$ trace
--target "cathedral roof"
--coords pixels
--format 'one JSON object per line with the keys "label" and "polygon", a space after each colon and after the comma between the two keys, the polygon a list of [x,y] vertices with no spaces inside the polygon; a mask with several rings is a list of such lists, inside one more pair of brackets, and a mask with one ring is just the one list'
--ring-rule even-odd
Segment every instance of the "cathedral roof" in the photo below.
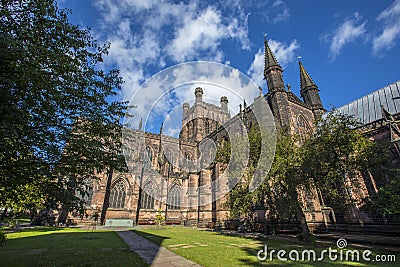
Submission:
{"label": "cathedral roof", "polygon": [[311,107],[305,103],[298,97],[292,92],[290,91],[287,92],[288,100],[299,105],[310,109]]}
{"label": "cathedral roof", "polygon": [[336,109],[336,112],[339,112],[343,114],[352,116],[363,124],[367,124],[385,118],[382,112],[383,108],[391,114],[400,114],[400,81],[396,81],[398,82],[393,83],[378,90],[360,98],[350,103]]}

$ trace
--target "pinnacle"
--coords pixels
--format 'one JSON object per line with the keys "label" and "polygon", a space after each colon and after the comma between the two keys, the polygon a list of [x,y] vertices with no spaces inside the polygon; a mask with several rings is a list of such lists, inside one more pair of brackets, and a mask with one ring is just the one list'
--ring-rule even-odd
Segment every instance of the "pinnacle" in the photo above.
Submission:
{"label": "pinnacle", "polygon": [[312,86],[317,87],[315,83],[312,79],[311,77],[305,69],[301,61],[299,59],[300,75],[300,80],[301,90],[305,90],[308,87]]}
{"label": "pinnacle", "polygon": [[280,66],[275,56],[271,50],[268,44],[268,42],[265,38],[264,42],[265,48],[265,69],[266,69],[273,66]]}

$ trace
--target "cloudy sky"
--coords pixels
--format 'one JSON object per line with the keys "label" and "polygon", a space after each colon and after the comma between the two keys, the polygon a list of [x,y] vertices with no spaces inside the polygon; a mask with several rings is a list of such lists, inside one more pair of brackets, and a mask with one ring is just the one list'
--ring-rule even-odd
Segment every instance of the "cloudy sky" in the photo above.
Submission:
{"label": "cloudy sky", "polygon": [[[331,105],[338,107],[400,79],[399,71],[400,49],[400,0],[378,0],[294,1],[274,0],[256,1],[252,0],[202,1],[133,0],[64,0],[59,2],[61,7],[68,7],[72,12],[70,19],[72,23],[89,26],[94,36],[101,42],[111,42],[110,52],[105,61],[106,68],[119,68],[125,81],[122,98],[130,99],[142,84],[152,76],[164,69],[180,63],[191,61],[213,61],[226,64],[247,75],[267,92],[266,85],[262,75],[263,63],[263,37],[266,32],[270,45],[284,69],[284,80],[291,85],[292,91],[299,95],[299,74],[297,57],[301,56],[304,65],[319,87],[322,100],[326,108],[330,109]],[[143,115],[144,108],[137,108],[137,118]],[[251,91],[242,96],[248,99],[257,92]],[[152,131],[156,131],[157,126],[148,124],[147,128]],[[147,94],[153,96],[159,92],[148,89]],[[144,105],[147,99],[145,95],[137,105]],[[210,93],[205,87],[205,97]],[[236,106],[236,100],[229,103]]]}

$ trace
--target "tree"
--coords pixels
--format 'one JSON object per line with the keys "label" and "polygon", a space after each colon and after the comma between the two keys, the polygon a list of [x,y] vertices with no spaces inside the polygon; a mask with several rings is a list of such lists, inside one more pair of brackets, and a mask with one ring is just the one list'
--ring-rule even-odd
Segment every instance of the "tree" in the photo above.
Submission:
{"label": "tree", "polygon": [[[301,138],[291,133],[288,128],[282,128],[278,131],[274,161],[270,170],[260,187],[255,192],[248,192],[248,178],[252,174],[259,158],[260,134],[258,128],[253,128],[249,131],[250,153],[250,162],[240,183],[229,192],[227,206],[235,218],[251,217],[251,209],[257,203],[264,203],[265,208],[270,210],[275,217],[289,219],[294,217],[300,222],[303,238],[308,241],[311,237],[303,209],[306,199],[317,199],[323,196],[325,204],[341,208],[355,208],[355,203],[349,188],[351,186],[357,187],[363,174],[383,172],[385,159],[381,157],[382,153],[377,153],[377,144],[365,137],[358,128],[360,124],[350,117],[334,113],[330,113],[315,124],[314,131],[308,136]],[[230,157],[226,150],[230,148],[230,144],[220,148],[216,159],[226,163]],[[391,199],[396,199],[395,194],[386,194],[389,192],[398,192],[398,188],[394,183],[381,195]],[[317,196],[318,191],[321,195]]]}
{"label": "tree", "polygon": [[270,190],[269,191],[271,205],[270,206],[273,212],[279,217],[290,219],[294,217],[300,224],[303,238],[307,241],[310,239],[311,235],[307,224],[305,215],[303,211],[303,195],[312,195],[312,185],[310,180],[300,174],[301,160],[299,137],[290,133],[288,128],[281,128],[278,133],[277,137],[275,158],[267,179],[268,183],[263,186],[268,187],[264,191]]}
{"label": "tree", "polygon": [[397,174],[391,182],[378,190],[377,194],[367,198],[367,209],[374,213],[376,215],[384,217],[387,221],[392,222],[400,222],[400,210],[399,206],[400,202],[400,183],[399,174]]}
{"label": "tree", "polygon": [[[300,186],[304,190],[309,188],[309,182],[304,180],[299,174],[300,154],[296,136],[290,134],[287,128],[283,128],[278,131],[276,143],[276,147],[274,159],[270,170],[257,189],[253,191],[249,190],[250,182],[259,163],[265,165],[269,163],[260,158],[261,146],[262,141],[260,129],[254,125],[248,132],[249,148],[249,161],[244,174],[240,181],[233,188],[229,193],[227,198],[226,207],[230,210],[231,218],[240,219],[251,223],[255,207],[263,207],[271,212],[272,216],[282,219],[287,219],[296,218],[301,224],[304,237],[308,239],[310,234],[301,205],[299,194]],[[231,158],[230,150],[231,146],[229,142],[218,149],[217,158],[220,162],[228,163]],[[237,145],[234,150],[238,151]]]}
{"label": "tree", "polygon": [[400,222],[400,170],[399,165],[392,161],[395,159],[389,148],[394,145],[387,141],[388,142],[383,141],[377,143],[372,152],[375,155],[379,155],[379,157],[374,157],[370,165],[375,166],[371,169],[371,173],[375,181],[379,188],[377,192],[367,197],[366,202],[366,208],[373,214],[375,218],[384,218],[385,221],[390,222]]}
{"label": "tree", "polygon": [[361,131],[357,128],[361,125],[351,117],[333,112],[331,112],[324,118],[317,123],[315,131],[306,142],[302,145],[302,174],[313,181],[315,185],[324,197],[324,200],[326,204],[344,208],[354,204],[351,192],[348,190],[350,185],[358,186],[362,174],[368,171],[373,167],[370,163],[372,162],[375,155],[371,152],[374,146],[374,142],[365,137]]}
{"label": "tree", "polygon": [[[115,100],[121,88],[122,80],[117,70],[104,71],[100,65],[109,45],[99,45],[91,35],[89,29],[82,29],[68,22],[68,11],[59,9],[54,0],[30,0],[26,1],[2,0],[0,11],[0,65],[0,93],[2,97],[0,112],[0,206],[24,209],[29,207],[30,199],[40,200],[41,205],[52,204],[62,204],[66,209],[84,205],[75,192],[85,177],[92,177],[96,173],[115,168],[124,167],[121,157],[119,140],[121,133],[121,119],[127,107],[125,103]],[[27,187],[31,190],[21,190]]]}
{"label": "tree", "polygon": [[[259,137],[259,130],[251,130],[248,134],[248,141],[241,137],[243,136],[230,135],[231,140],[223,140],[217,150],[216,160],[225,164],[229,167],[224,171],[227,173],[228,181],[228,185],[230,189],[225,205],[230,211],[231,218],[238,219],[245,221],[246,223],[251,221],[253,212],[252,208],[255,204],[255,195],[249,189],[250,183],[255,167],[255,160],[259,155],[260,153],[258,145]],[[249,152],[248,165],[244,166],[246,159],[246,154],[247,148]],[[232,144],[234,144],[234,149],[232,149]]]}
{"label": "tree", "polygon": [[[269,128],[264,130],[266,131],[263,136],[258,125],[254,125],[247,133],[248,140],[244,140],[242,137],[236,138],[233,136],[231,141],[222,142],[222,145],[218,147],[216,160],[229,165],[237,166],[237,168],[232,168],[227,172],[229,187],[231,190],[228,195],[225,205],[228,209],[232,218],[240,220],[246,224],[251,226],[253,222],[255,211],[263,207],[266,209],[267,203],[271,203],[270,198],[270,189],[268,179],[265,179],[266,173],[270,164],[270,159],[274,157],[268,154],[276,150],[268,146],[271,144],[269,139],[275,137],[275,131],[271,132]],[[262,145],[264,150],[264,157],[261,157]],[[254,184],[260,184],[257,188],[253,188]],[[235,149],[231,150],[232,144],[234,144]],[[248,150],[248,158],[244,156]],[[248,162],[246,166],[242,166],[244,162]],[[262,136],[266,137],[263,140]],[[248,142],[248,145],[243,144]]]}

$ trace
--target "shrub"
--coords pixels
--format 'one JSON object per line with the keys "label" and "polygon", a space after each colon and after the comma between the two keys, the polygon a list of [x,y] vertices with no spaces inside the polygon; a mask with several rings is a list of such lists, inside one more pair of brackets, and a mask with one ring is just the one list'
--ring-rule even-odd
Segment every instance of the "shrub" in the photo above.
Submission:
{"label": "shrub", "polygon": [[165,221],[165,216],[162,215],[162,212],[160,208],[155,216],[155,222],[157,226],[161,226]]}

